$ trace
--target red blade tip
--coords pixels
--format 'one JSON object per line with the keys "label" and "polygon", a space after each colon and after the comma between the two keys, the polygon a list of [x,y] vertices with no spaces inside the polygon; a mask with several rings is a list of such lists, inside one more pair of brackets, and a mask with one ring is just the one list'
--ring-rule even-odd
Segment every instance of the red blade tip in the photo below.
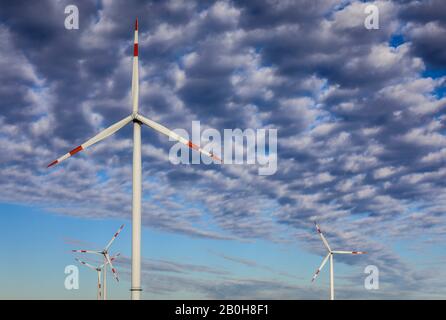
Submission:
{"label": "red blade tip", "polygon": [[56,160],[52,162],[46,167],[48,168],[58,163],[58,161]]}
{"label": "red blade tip", "polygon": [[138,18],[136,18],[135,23],[135,31],[138,31]]}

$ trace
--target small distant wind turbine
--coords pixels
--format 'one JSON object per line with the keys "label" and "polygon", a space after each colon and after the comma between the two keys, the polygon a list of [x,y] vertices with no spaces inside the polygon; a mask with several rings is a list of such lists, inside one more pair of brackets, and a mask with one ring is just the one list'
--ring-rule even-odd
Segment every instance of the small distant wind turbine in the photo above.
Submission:
{"label": "small distant wind turbine", "polygon": [[317,231],[319,234],[323,243],[326,248],[328,252],[327,256],[324,258],[320,266],[317,270],[313,276],[312,281],[313,282],[317,277],[329,258],[330,258],[330,299],[334,301],[334,276],[333,255],[336,254],[351,254],[355,255],[362,254],[366,254],[366,252],[360,251],[343,251],[331,250],[331,249],[320,228],[317,223],[315,223]]}
{"label": "small distant wind turbine", "polygon": [[[89,268],[96,271],[97,273],[97,299],[99,300],[103,299],[106,300],[106,276],[105,272],[107,263],[103,263],[102,265],[95,267],[92,265],[77,258],[75,258],[75,260]],[[102,289],[101,280],[101,275],[103,269],[104,271],[104,277],[103,281],[104,285]],[[117,253],[117,254],[109,259],[113,262],[120,254],[121,253]],[[103,293],[101,292],[104,291]]]}
{"label": "small distant wind turbine", "polygon": [[132,114],[110,126],[82,144],[50,163],[48,167],[53,166],[115,133],[129,123],[133,121],[133,164],[132,183],[133,187],[132,194],[132,261],[131,284],[131,298],[134,300],[139,300],[142,289],[140,276],[141,272],[141,192],[142,187],[141,172],[141,125],[143,124],[199,152],[221,163],[221,159],[212,153],[205,150],[191,141],[181,136],[158,123],[150,119],[143,116],[139,113],[139,85],[138,62],[138,21],[136,18],[135,25],[133,59],[133,68],[131,92],[133,110]]}
{"label": "small distant wind turbine", "polygon": [[[93,254],[100,255],[103,257],[104,261],[103,267],[104,275],[103,273],[104,282],[104,286],[103,290],[104,294],[103,297],[105,301],[106,297],[106,271],[107,265],[110,265],[115,280],[119,282],[119,278],[117,272],[112,263],[113,259],[110,258],[109,253],[109,249],[112,244],[116,238],[122,230],[124,226],[124,223],[113,236],[109,242],[105,247],[105,248],[99,251],[93,250],[72,250],[72,252],[81,253],[89,253]],[[81,263],[86,264],[86,263],[81,262]]]}

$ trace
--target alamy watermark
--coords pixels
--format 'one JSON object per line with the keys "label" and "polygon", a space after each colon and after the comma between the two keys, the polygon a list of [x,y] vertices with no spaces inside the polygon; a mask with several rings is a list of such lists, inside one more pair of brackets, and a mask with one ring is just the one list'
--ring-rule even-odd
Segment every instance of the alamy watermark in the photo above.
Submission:
{"label": "alamy watermark", "polygon": [[65,268],[64,272],[66,275],[64,283],[65,289],[70,290],[75,290],[79,289],[79,270],[77,266],[73,265],[67,265]]}
{"label": "alamy watermark", "polygon": [[367,14],[367,15],[364,21],[364,27],[369,30],[376,30],[380,28],[379,25],[379,9],[376,5],[372,4],[365,6],[364,13]]}
{"label": "alamy watermark", "polygon": [[365,279],[364,281],[364,285],[365,289],[370,290],[378,290],[379,288],[379,268],[374,265],[368,265],[364,270],[364,274],[368,274]]}
{"label": "alamy watermark", "polygon": [[67,14],[64,23],[65,28],[69,30],[74,30],[72,29],[78,30],[79,28],[79,10],[77,6],[75,5],[67,5],[65,8],[64,13]]}
{"label": "alamy watermark", "polygon": [[[242,131],[241,129],[224,129],[222,138],[220,131],[212,128],[201,129],[200,121],[192,121],[192,138],[185,129],[178,129],[172,130],[177,134],[191,141],[205,151],[221,159],[224,165],[233,164],[239,164],[258,165],[258,175],[273,175],[277,170],[277,129],[246,129]],[[190,153],[190,147],[178,142],[171,147],[169,154],[169,159],[172,164],[210,164],[219,162],[203,154],[196,152]],[[170,138],[171,142],[176,140]]]}

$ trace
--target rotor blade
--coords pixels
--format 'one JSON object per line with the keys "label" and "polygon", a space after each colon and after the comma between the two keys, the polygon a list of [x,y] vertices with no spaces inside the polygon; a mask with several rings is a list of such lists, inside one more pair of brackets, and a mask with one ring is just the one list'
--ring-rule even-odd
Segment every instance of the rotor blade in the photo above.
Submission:
{"label": "rotor blade", "polygon": [[107,128],[102,131],[98,134],[84,143],[57,159],[49,164],[47,167],[50,167],[59,163],[80,151],[84,150],[94,144],[106,138],[114,133],[123,127],[131,121],[134,118],[130,115]]}
{"label": "rotor blade", "polygon": [[[109,259],[112,261],[113,261],[117,259],[120,255],[120,253],[118,253],[116,254]],[[101,269],[107,264],[109,263],[107,262],[102,264],[101,264],[99,268]]]}
{"label": "rotor blade", "polygon": [[72,252],[80,253],[84,253],[99,254],[100,256],[101,252],[101,251],[84,250],[83,250],[72,250]]}
{"label": "rotor blade", "polygon": [[108,254],[105,254],[106,259],[111,268],[113,275],[117,282],[118,281],[119,283],[119,278],[117,272],[117,271],[114,267],[112,263]]}
{"label": "rotor blade", "polygon": [[365,254],[368,252],[360,251],[332,251],[333,253],[340,254],[355,254],[353,255],[361,254]]}
{"label": "rotor blade", "polygon": [[111,261],[113,261],[117,259],[120,255],[119,251],[118,253],[111,257]]}
{"label": "rotor blade", "polygon": [[84,265],[94,270],[97,270],[97,268],[77,258],[75,258],[75,260]]}
{"label": "rotor blade", "polygon": [[105,248],[105,249],[107,252],[109,248],[113,242],[122,230],[124,226],[124,224],[122,224],[118,230],[111,239]]}
{"label": "rotor blade", "polygon": [[315,222],[316,227],[317,231],[319,234],[324,244],[328,251],[331,251],[331,249],[327,241],[322,233],[320,228],[318,224]]}
{"label": "rotor blade", "polygon": [[139,90],[139,83],[138,62],[138,19],[136,19],[135,22],[134,42],[134,46],[132,74],[132,84],[131,89],[132,103],[133,113],[137,114],[138,110]]}
{"label": "rotor blade", "polygon": [[311,281],[313,282],[316,279],[320,272],[323,268],[327,261],[330,255],[330,252],[323,260],[320,266],[317,270],[313,276]]}
{"label": "rotor blade", "polygon": [[190,148],[199,152],[206,155],[211,158],[220,162],[223,162],[220,158],[209,152],[204,150],[190,141],[177,134],[169,129],[158,123],[154,121],[144,117],[138,114],[136,117],[136,119],[157,131],[189,147]]}

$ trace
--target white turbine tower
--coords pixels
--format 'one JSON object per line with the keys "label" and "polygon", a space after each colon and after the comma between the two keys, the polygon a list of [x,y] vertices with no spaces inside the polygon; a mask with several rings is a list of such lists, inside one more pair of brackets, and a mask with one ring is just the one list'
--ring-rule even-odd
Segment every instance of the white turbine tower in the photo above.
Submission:
{"label": "white turbine tower", "polygon": [[366,254],[366,252],[360,251],[343,251],[331,250],[331,249],[320,228],[317,223],[315,223],[317,231],[319,234],[322,241],[328,252],[327,256],[324,258],[320,266],[317,270],[313,276],[312,281],[312,282],[315,280],[326,263],[329,258],[330,260],[330,299],[334,301],[334,271],[333,258],[334,254],[351,254],[355,255],[362,254]]}
{"label": "white turbine tower", "polygon": [[48,167],[55,165],[75,154],[89,147],[113,134],[129,123],[133,121],[133,167],[132,182],[133,186],[132,197],[132,261],[131,284],[131,298],[135,300],[139,300],[142,289],[140,283],[141,253],[140,254],[141,234],[141,124],[144,124],[176,141],[182,143],[190,148],[206,155],[222,163],[221,159],[211,153],[204,150],[195,144],[156,122],[140,115],[138,109],[139,86],[138,65],[138,20],[136,19],[135,24],[133,66],[132,87],[131,91],[133,111],[132,114],[112,125],[93,137],[56,160],[50,163]]}
{"label": "white turbine tower", "polygon": [[[96,271],[97,273],[97,300],[102,300],[100,299],[106,300],[106,285],[105,287],[106,281],[106,274],[105,274],[107,262],[104,263],[96,267],[77,258],[75,258],[75,260],[89,268]],[[104,278],[103,281],[104,285],[102,288],[101,281],[101,274],[104,269],[104,275],[103,273]],[[113,262],[120,254],[121,253],[117,253],[117,254],[109,259]]]}

